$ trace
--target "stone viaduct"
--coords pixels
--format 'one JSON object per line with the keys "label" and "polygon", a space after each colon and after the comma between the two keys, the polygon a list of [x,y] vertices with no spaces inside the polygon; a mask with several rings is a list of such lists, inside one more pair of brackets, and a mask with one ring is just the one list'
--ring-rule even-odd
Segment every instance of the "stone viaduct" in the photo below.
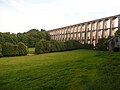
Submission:
{"label": "stone viaduct", "polygon": [[120,28],[120,14],[118,15],[116,15],[103,18],[90,21],[85,22],[72,25],[59,28],[51,30],[48,31],[50,35],[52,40],[62,41],[73,40],[79,40],[82,44],[86,43],[90,44],[94,44],[95,45],[98,41],[98,39],[103,38],[107,38],[109,36],[114,36],[115,33],[118,28]]}

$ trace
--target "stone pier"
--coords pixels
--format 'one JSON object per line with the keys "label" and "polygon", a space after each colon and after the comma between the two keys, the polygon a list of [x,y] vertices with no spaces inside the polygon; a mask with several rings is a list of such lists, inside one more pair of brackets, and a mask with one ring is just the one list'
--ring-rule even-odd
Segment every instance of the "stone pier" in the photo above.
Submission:
{"label": "stone pier", "polygon": [[59,28],[58,28],[51,30],[48,31],[50,35],[52,40],[62,41],[73,40],[79,40],[82,44],[86,43],[90,44],[94,44],[94,46],[97,42],[98,44],[98,39],[103,38],[107,38],[109,36],[114,36],[115,32],[119,29],[117,28],[120,28],[120,14],[118,15],[116,15],[103,18],[90,21],[77,24],[72,25]]}

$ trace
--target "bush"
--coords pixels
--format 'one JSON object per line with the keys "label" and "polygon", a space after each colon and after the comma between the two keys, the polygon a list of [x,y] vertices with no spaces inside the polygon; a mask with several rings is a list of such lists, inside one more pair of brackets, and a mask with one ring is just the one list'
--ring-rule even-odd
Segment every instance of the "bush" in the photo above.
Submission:
{"label": "bush", "polygon": [[2,45],[0,45],[0,57],[2,57]]}
{"label": "bush", "polygon": [[51,41],[49,42],[50,44],[50,52],[53,52],[58,51],[58,42],[56,41]]}
{"label": "bush", "polygon": [[104,38],[101,39],[99,39],[97,44],[96,45],[96,49],[99,50],[106,51],[107,49],[107,45],[108,47],[107,43],[104,43],[108,40]]}
{"label": "bush", "polygon": [[47,53],[52,52],[61,51],[65,50],[65,47],[64,42],[52,41],[41,41],[37,43],[35,47],[35,52],[36,54]]}
{"label": "bush", "polygon": [[44,53],[46,53],[50,52],[49,43],[48,41],[42,40],[44,41],[39,41],[42,43],[43,47],[42,48],[44,49],[42,49]]}
{"label": "bush", "polygon": [[18,44],[19,55],[22,56],[29,54],[28,53],[28,49],[26,45],[24,43],[20,42]]}
{"label": "bush", "polygon": [[73,49],[79,49],[81,45],[81,43],[80,42],[76,40],[72,40],[73,45]]}
{"label": "bush", "polygon": [[0,58],[2,56],[6,57],[7,56],[18,56],[27,55],[28,54],[28,50],[27,46],[23,43],[19,42],[21,43],[18,43],[18,45],[15,45],[11,43],[7,42],[2,45],[0,45]]}
{"label": "bush", "polygon": [[19,42],[21,43],[18,43],[18,45],[14,45],[14,44],[7,42],[3,44],[2,47],[2,55],[5,56],[18,56],[27,55],[28,51],[28,50],[27,46],[23,43]]}
{"label": "bush", "polygon": [[35,49],[35,53],[38,54],[44,53],[44,47],[42,42],[41,41],[37,43],[36,44]]}
{"label": "bush", "polygon": [[79,41],[75,40],[70,40],[65,42],[65,46],[66,50],[68,50],[79,49],[81,45]]}
{"label": "bush", "polygon": [[36,54],[46,53],[51,52],[64,51],[69,50],[73,50],[82,48],[87,49],[93,49],[94,47],[94,45],[88,44],[86,44],[82,45],[79,41],[75,40],[70,40],[65,42],[53,41],[47,41],[43,40],[41,41],[36,44],[35,51]]}
{"label": "bush", "polygon": [[54,41],[50,41],[52,47],[52,51],[61,51],[65,50],[65,46],[64,42]]}
{"label": "bush", "polygon": [[64,51],[65,49],[65,43],[63,42],[59,42],[59,51]]}
{"label": "bush", "polygon": [[68,40],[70,41],[66,41],[65,44],[65,49],[68,50],[72,50],[73,46],[73,45],[72,41]]}
{"label": "bush", "polygon": [[85,49],[93,49],[94,47],[94,45],[92,44],[88,44],[86,43],[80,46],[82,47],[80,48]]}
{"label": "bush", "polygon": [[52,52],[63,51],[68,50],[79,49],[80,47],[80,42],[75,40],[68,41],[64,42],[54,41],[47,41],[43,40],[39,42],[36,44],[35,51],[35,53],[38,54]]}
{"label": "bush", "polygon": [[59,41],[54,41],[53,46],[54,44],[54,51],[60,51],[60,48]]}
{"label": "bush", "polygon": [[18,45],[14,45],[13,57],[14,56],[19,56],[19,50]]}
{"label": "bush", "polygon": [[64,42],[52,41],[47,41],[43,40],[41,41],[36,44],[35,51],[36,54],[47,53],[52,52],[61,51],[65,50],[65,46]]}
{"label": "bush", "polygon": [[11,43],[7,42],[3,44],[2,47],[2,52],[3,56],[13,56],[14,52],[14,45]]}

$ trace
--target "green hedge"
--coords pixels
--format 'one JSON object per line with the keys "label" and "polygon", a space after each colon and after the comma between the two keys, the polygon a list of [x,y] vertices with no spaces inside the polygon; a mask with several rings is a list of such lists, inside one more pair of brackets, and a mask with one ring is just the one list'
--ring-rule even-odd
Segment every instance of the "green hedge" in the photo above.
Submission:
{"label": "green hedge", "polygon": [[2,45],[0,45],[0,57],[2,57]]}
{"label": "green hedge", "polygon": [[28,53],[28,49],[26,45],[24,43],[20,42],[16,45],[15,45],[11,43],[7,42],[3,44],[2,47],[2,54],[4,57],[9,56],[21,56],[29,54]]}
{"label": "green hedge", "polygon": [[107,51],[108,49],[107,48],[108,46],[106,42],[108,39],[104,38],[102,38],[98,40],[98,44],[97,42],[95,49],[96,47],[96,50]]}
{"label": "green hedge", "polygon": [[14,52],[14,45],[11,43],[7,42],[3,44],[2,47],[2,52],[3,56],[13,56]]}
{"label": "green hedge", "polygon": [[18,44],[18,51],[20,56],[23,56],[28,54],[28,49],[26,45],[24,43],[20,42]]}
{"label": "green hedge", "polygon": [[64,51],[68,50],[79,49],[81,45],[79,41],[75,40],[72,40],[64,42],[54,41],[41,41],[36,44],[35,48],[35,52],[36,54],[47,53],[51,52]]}
{"label": "green hedge", "polygon": [[41,41],[37,43],[35,47],[35,53],[37,54],[46,53],[53,52],[65,50],[64,49],[65,45],[64,47],[64,42],[52,41]]}

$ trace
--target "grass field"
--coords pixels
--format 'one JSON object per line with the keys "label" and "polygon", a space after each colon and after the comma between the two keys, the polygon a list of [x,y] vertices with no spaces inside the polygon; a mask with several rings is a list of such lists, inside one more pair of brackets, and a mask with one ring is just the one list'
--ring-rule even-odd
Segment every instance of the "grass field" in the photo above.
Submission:
{"label": "grass field", "polygon": [[29,54],[35,54],[35,48],[28,48]]}
{"label": "grass field", "polygon": [[120,52],[113,53],[109,52],[105,52],[89,50],[75,50],[73,51],[61,52],[45,54],[28,56],[12,57],[4,58],[0,58],[0,90],[120,90]]}

